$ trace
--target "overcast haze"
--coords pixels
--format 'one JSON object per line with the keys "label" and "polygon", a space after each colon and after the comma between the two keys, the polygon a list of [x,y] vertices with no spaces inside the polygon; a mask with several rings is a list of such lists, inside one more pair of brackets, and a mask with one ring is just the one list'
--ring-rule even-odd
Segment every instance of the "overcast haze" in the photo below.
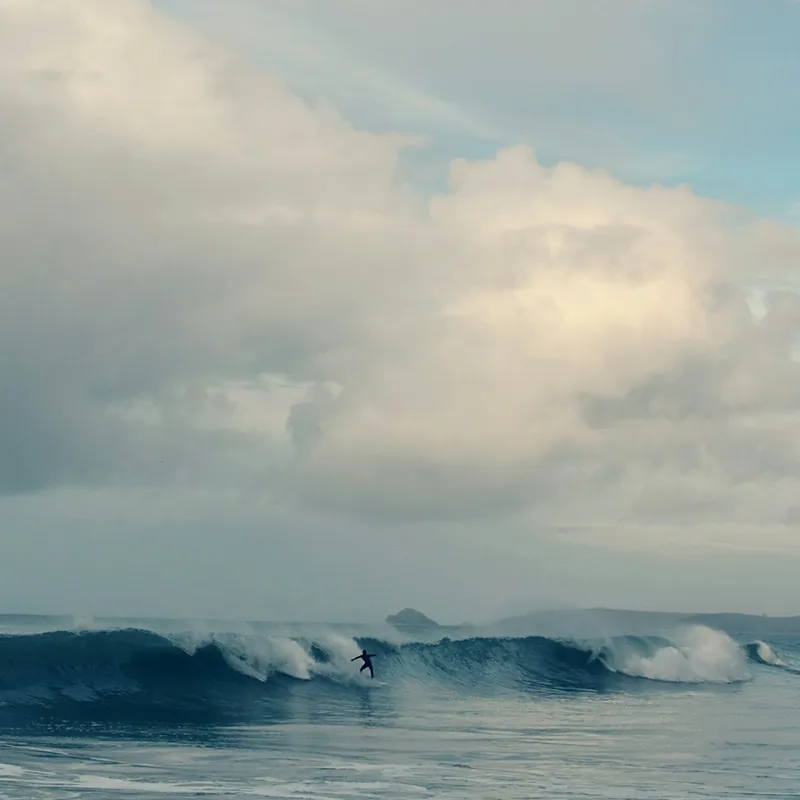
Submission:
{"label": "overcast haze", "polygon": [[13,0],[0,4],[0,579],[0,611],[370,621],[410,604],[443,621],[460,622],[555,605],[800,613],[800,294],[800,169],[796,94],[800,3],[537,0],[530,3],[187,0]]}

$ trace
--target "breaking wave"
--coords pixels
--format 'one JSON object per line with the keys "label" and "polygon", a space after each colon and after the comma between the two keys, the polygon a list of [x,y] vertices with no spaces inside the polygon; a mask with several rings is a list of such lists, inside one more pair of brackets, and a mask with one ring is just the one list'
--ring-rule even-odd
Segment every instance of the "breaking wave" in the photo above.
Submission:
{"label": "breaking wave", "polygon": [[745,645],[745,651],[748,657],[752,662],[766,666],[777,668],[790,673],[796,674],[800,674],[800,670],[785,661],[776,651],[772,645],[762,641],[758,640]]}
{"label": "breaking wave", "polygon": [[[623,691],[636,685],[730,683],[748,680],[747,656],[759,655],[762,663],[770,663],[768,645],[743,649],[723,633],[697,626],[667,637],[622,636],[593,641],[573,641],[535,636],[512,638],[481,637],[395,644],[383,639],[349,637],[333,632],[308,638],[248,633],[161,633],[139,629],[60,631],[22,635],[0,635],[0,714],[23,711],[54,716],[79,714],[87,718],[182,717],[193,714],[227,716],[246,711],[252,715],[300,691],[323,700],[379,686],[427,686],[456,693],[461,691],[537,693]],[[376,681],[372,682],[351,660],[364,647],[375,653]]]}

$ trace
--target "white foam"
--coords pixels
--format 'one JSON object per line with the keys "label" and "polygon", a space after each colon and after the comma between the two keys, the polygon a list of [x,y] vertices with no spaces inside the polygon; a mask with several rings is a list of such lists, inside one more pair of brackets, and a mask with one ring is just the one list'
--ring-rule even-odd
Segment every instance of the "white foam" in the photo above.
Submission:
{"label": "white foam", "polygon": [[[241,795],[282,798],[291,797],[304,798],[308,800],[327,800],[332,797],[344,797],[348,798],[365,797],[374,797],[378,793],[384,793],[388,790],[398,790],[398,784],[379,781],[344,781],[339,780],[316,782],[302,781],[296,782],[274,783],[242,789]],[[401,788],[404,794],[412,793],[428,795],[430,790],[426,787],[403,783]]]}
{"label": "white foam", "polygon": [[389,777],[407,777],[413,775],[419,768],[412,765],[384,763],[370,763],[343,761],[338,762],[331,761],[321,769],[323,770],[338,771],[350,771],[358,773],[377,773],[382,776]]}
{"label": "white foam", "polygon": [[781,659],[770,645],[762,641],[755,642],[758,657],[765,664],[782,667],[787,667],[786,662]]}
{"label": "white foam", "polygon": [[361,650],[354,639],[332,632],[322,632],[314,639],[315,645],[328,655],[328,661],[316,661],[311,652],[311,644],[287,636],[267,635],[251,631],[247,633],[235,633],[196,630],[167,636],[171,641],[192,656],[202,647],[212,644],[217,646],[228,665],[243,674],[261,681],[267,681],[272,675],[279,673],[303,680],[310,680],[315,674],[342,681],[362,680],[350,660]]}
{"label": "white foam", "polygon": [[318,647],[325,651],[329,658],[328,663],[315,663],[313,669],[314,673],[323,676],[339,681],[350,682],[361,682],[365,676],[358,671],[360,664],[352,664],[351,659],[361,651],[355,640],[337,633],[329,632],[318,637],[317,642]]}
{"label": "white foam", "polygon": [[744,656],[738,644],[726,634],[701,626],[695,626],[673,636],[671,645],[660,647],[650,654],[629,651],[618,653],[612,652],[607,663],[610,669],[627,675],[668,682],[689,683],[701,683],[705,682],[728,683],[749,679]]}
{"label": "white foam", "polygon": [[195,794],[206,793],[217,788],[214,784],[209,783],[199,784],[133,781],[96,775],[77,775],[76,785],[80,788],[132,792],[140,793],[145,791],[153,793],[166,794]]}

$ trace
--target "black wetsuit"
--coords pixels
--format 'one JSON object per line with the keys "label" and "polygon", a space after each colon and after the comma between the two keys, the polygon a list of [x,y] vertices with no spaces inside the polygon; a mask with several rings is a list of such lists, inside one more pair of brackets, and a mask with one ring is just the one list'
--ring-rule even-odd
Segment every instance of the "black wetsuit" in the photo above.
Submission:
{"label": "black wetsuit", "polygon": [[362,650],[361,654],[350,660],[353,661],[360,659],[363,659],[364,663],[359,671],[363,671],[368,668],[370,671],[371,678],[374,678],[374,673],[373,666],[371,660],[377,654],[370,654],[365,651],[367,650]]}

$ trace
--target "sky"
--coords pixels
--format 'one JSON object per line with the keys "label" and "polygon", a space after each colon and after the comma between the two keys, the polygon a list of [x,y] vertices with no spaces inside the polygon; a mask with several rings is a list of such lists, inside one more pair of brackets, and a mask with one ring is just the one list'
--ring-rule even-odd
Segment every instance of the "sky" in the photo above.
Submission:
{"label": "sky", "polygon": [[409,604],[444,622],[482,621],[544,607],[610,606],[646,609],[800,614],[800,150],[800,111],[796,102],[800,4],[786,0],[608,0],[455,1],[368,0],[10,0],[0,5],[0,554],[0,612],[340,621],[375,621]]}

